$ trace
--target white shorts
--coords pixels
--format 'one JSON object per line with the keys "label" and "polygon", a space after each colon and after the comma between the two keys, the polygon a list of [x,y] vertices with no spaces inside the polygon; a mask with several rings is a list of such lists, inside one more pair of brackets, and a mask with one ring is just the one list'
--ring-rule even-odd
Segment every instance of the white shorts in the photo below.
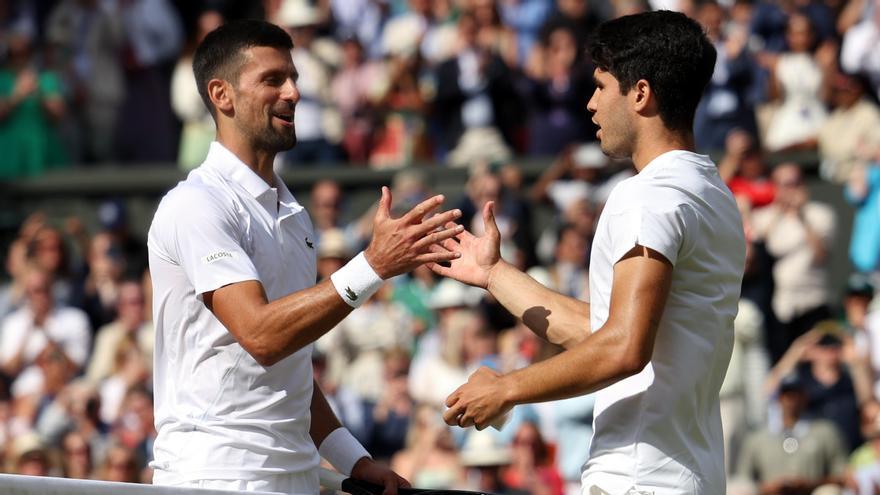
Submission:
{"label": "white shorts", "polygon": [[724,493],[724,487],[714,490],[701,486],[692,479],[688,480],[679,480],[679,482],[662,485],[650,484],[642,482],[636,482],[628,478],[596,472],[584,473],[582,480],[582,495],[712,495]]}
{"label": "white shorts", "polygon": [[163,482],[162,477],[162,471],[156,470],[154,474],[154,484],[180,487],[238,491],[243,492],[256,492],[271,493],[281,495],[318,495],[320,488],[318,471],[314,470],[304,473],[294,473],[267,475],[255,480],[232,480],[218,479],[196,480],[173,483]]}

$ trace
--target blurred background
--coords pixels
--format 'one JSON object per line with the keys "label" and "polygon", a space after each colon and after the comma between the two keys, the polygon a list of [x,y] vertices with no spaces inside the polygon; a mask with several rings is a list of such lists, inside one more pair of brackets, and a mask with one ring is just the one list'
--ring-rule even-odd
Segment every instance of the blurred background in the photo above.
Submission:
{"label": "blurred background", "polygon": [[[153,430],[151,289],[144,242],[159,198],[202,161],[214,136],[213,123],[196,90],[190,61],[200,38],[229,19],[262,18],[284,27],[292,36],[302,98],[296,109],[297,148],[276,157],[276,169],[312,215],[318,241],[319,277],[326,277],[366,245],[380,185],[392,185],[395,209],[402,212],[433,193],[446,193],[448,207],[462,208],[464,226],[481,233],[480,207],[496,200],[505,258],[562,293],[588,301],[589,250],[596,220],[613,185],[634,173],[631,163],[608,160],[599,150],[586,104],[594,88],[587,48],[592,28],[610,18],[655,9],[676,9],[700,21],[719,52],[715,72],[696,114],[697,151],[712,155],[740,205],[750,246],[732,360],[721,394],[730,493],[878,493],[880,480],[880,300],[873,296],[880,276],[880,0],[262,0],[0,0],[0,245],[5,269],[0,280],[0,472],[149,483]],[[589,452],[593,397],[518,407],[501,432],[448,429],[440,418],[444,399],[480,365],[507,371],[550,357],[560,350],[539,340],[484,293],[420,270],[393,280],[315,345],[315,374],[341,419],[369,450],[419,487],[452,487],[504,493],[579,494],[580,468]]]}

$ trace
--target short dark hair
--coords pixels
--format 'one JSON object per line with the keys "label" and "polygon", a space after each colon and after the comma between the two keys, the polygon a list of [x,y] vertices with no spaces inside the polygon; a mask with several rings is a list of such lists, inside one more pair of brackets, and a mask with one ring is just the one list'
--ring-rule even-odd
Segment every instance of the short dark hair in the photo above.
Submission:
{"label": "short dark hair", "polygon": [[647,80],[657,98],[660,117],[666,126],[676,131],[693,131],[694,112],[713,73],[716,59],[716,50],[697,22],[680,13],[669,11],[655,11],[625,16],[603,23],[596,30],[590,48],[590,54],[596,67],[608,72],[618,80],[622,94],[627,94],[641,78]]}
{"label": "short dark hair", "polygon": [[294,46],[290,36],[281,28],[273,24],[259,20],[236,20],[223,25],[208,34],[196,49],[193,59],[193,69],[199,93],[211,114],[215,116],[215,110],[207,93],[207,84],[211,79],[218,78],[237,84],[242,65],[246,62],[243,52],[249,48],[257,46],[290,50]]}

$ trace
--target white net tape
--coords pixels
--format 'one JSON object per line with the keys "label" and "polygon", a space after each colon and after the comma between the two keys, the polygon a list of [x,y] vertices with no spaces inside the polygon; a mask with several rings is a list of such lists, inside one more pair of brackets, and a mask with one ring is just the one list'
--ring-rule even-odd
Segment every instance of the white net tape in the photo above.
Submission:
{"label": "white net tape", "polygon": [[[66,479],[62,478],[26,476],[4,474],[0,474],[0,494],[5,495],[228,495],[240,492],[221,490],[168,487],[139,484]],[[344,476],[321,468],[320,478],[322,486],[332,489],[338,489]],[[249,492],[249,495],[260,495],[262,492]]]}

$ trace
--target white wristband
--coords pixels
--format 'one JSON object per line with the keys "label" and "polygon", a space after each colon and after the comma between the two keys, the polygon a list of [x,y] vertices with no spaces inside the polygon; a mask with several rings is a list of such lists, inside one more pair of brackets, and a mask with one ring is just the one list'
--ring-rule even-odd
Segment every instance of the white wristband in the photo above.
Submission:
{"label": "white wristband", "polygon": [[341,268],[332,274],[330,278],[337,292],[346,303],[355,308],[359,307],[367,300],[381,287],[383,280],[373,269],[367,261],[363,252],[361,252]]}
{"label": "white wristband", "polygon": [[340,427],[331,432],[323,441],[319,448],[319,454],[341,473],[349,477],[354,466],[363,457],[372,458],[366,450],[350,432],[345,427]]}

